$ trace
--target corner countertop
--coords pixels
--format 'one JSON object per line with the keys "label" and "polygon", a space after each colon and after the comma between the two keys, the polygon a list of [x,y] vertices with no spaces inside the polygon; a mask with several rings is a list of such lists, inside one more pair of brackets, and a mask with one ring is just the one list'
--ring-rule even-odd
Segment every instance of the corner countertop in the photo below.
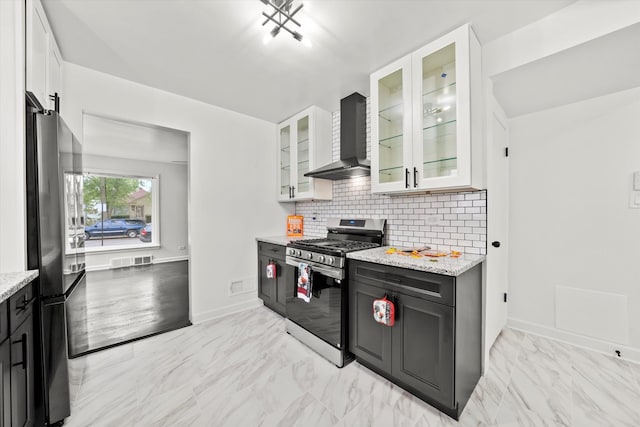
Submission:
{"label": "corner countertop", "polygon": [[1,303],[8,299],[38,277],[40,271],[36,270],[29,270],[29,271],[10,273],[0,273],[0,303]]}
{"label": "corner countertop", "polygon": [[268,243],[285,246],[289,243],[293,241],[306,239],[310,238],[305,236],[301,237],[287,237],[285,234],[280,236],[260,237],[256,237],[257,241]]}
{"label": "corner countertop", "polygon": [[486,255],[482,255],[462,254],[459,258],[443,257],[430,257],[414,258],[410,256],[404,256],[396,254],[385,254],[390,246],[352,252],[347,254],[347,258],[357,260],[385,265],[416,270],[451,276],[458,276],[482,262],[486,259]]}

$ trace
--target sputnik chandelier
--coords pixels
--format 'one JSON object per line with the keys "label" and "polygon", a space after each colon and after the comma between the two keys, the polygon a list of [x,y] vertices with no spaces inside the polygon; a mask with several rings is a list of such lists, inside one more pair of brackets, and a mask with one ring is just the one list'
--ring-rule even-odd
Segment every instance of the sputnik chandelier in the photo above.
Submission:
{"label": "sputnik chandelier", "polygon": [[303,7],[302,3],[292,11],[291,11],[293,0],[259,0],[263,3],[272,7],[274,11],[270,14],[263,12],[262,14],[266,19],[262,24],[263,26],[270,22],[274,23],[275,27],[271,30],[270,35],[274,38],[278,35],[281,29],[283,29],[290,33],[295,40],[302,41],[303,37],[299,32],[287,27],[287,24],[292,23],[300,27],[301,25],[294,17]]}

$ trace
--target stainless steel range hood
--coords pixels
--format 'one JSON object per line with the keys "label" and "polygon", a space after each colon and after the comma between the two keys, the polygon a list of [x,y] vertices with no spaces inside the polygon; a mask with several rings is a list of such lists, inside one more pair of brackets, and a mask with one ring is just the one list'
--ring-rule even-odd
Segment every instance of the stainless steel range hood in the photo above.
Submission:
{"label": "stainless steel range hood", "polygon": [[341,100],[340,153],[340,160],[314,170],[304,174],[305,176],[331,180],[340,180],[358,176],[370,176],[370,161],[366,159],[366,98],[362,95],[356,92],[346,97]]}

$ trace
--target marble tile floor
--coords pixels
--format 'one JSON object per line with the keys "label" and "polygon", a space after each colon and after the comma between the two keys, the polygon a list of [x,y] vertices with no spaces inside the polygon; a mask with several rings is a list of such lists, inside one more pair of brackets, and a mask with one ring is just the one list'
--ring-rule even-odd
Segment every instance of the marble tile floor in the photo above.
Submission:
{"label": "marble tile floor", "polygon": [[305,426],[410,426],[636,426],[640,425],[640,366],[628,362],[511,329],[504,329],[491,351],[492,368],[480,381],[459,421],[455,421],[355,362],[342,369],[338,369],[287,334],[280,316],[263,307],[232,315],[71,360],[72,414],[65,423],[66,427],[109,426]]}

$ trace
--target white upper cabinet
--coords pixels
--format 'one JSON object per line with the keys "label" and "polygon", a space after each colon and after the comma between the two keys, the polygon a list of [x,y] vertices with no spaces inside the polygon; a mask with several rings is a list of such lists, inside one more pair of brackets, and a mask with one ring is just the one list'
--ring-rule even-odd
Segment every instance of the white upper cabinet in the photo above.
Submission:
{"label": "white upper cabinet", "polygon": [[441,191],[467,189],[479,189],[483,187],[482,149],[482,118],[480,46],[469,25],[465,25],[374,73],[371,76],[372,193],[395,193],[421,191]]}
{"label": "white upper cabinet", "polygon": [[27,0],[26,5],[26,89],[34,94],[45,109],[54,109],[55,103],[52,98],[55,93],[60,94],[62,71],[62,60],[60,52],[43,8],[39,0]]}
{"label": "white upper cabinet", "polygon": [[278,200],[284,202],[291,202],[305,200],[331,200],[333,186],[331,181],[303,176],[308,172],[331,162],[332,145],[331,134],[331,114],[316,107],[311,107],[279,124],[277,130],[277,140]]}

